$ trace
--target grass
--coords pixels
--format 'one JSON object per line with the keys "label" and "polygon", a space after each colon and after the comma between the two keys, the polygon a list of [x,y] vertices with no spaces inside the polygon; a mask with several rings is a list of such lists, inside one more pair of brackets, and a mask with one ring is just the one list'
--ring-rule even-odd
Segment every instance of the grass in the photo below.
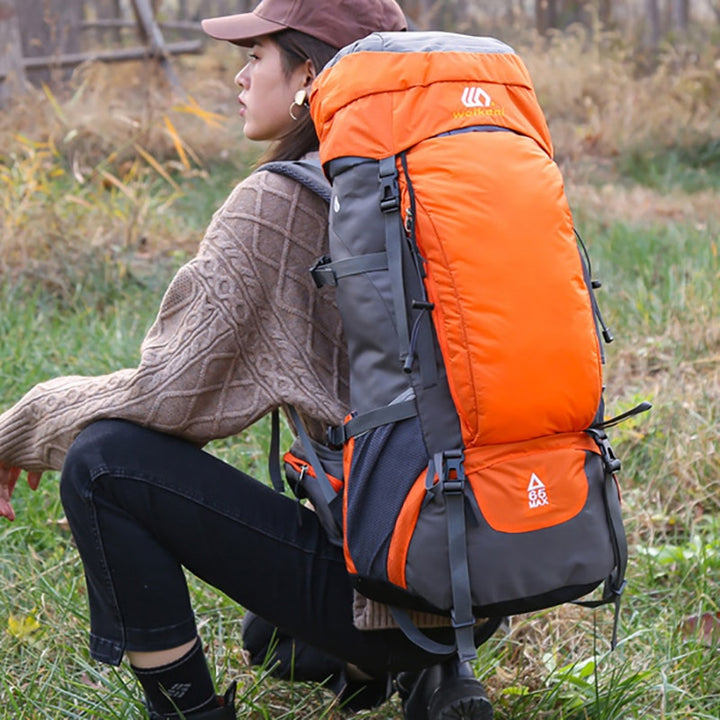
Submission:
{"label": "grass", "polygon": [[[717,188],[720,184],[720,130],[710,108],[720,86],[704,53],[684,66],[677,52],[668,52],[652,74],[641,75],[627,52],[607,36],[593,42],[573,34],[556,37],[549,51],[526,50],[551,125],[576,220],[603,285],[598,298],[616,339],[607,349],[607,414],[617,414],[648,398],[654,411],[615,428],[611,439],[624,464],[621,479],[631,557],[617,650],[610,652],[611,610],[588,611],[571,605],[513,619],[510,631],[496,636],[481,649],[475,668],[494,701],[497,720],[636,720],[651,717],[673,720],[717,718],[720,705],[720,633],[703,633],[699,621],[720,614],[720,321]],[[210,216],[236,179],[246,173],[252,154],[223,115],[231,116],[233,50],[216,50],[180,68],[194,99],[172,99],[158,82],[124,83],[110,68],[82,68],[65,97],[41,90],[0,117],[0,180],[3,190],[0,247],[0,409],[8,406],[35,383],[59,374],[95,374],[135,364],[141,341],[171,274],[193,251]],[[126,666],[112,669],[92,662],[85,649],[88,620],[81,565],[67,529],[57,495],[57,475],[49,473],[35,494],[20,484],[14,501],[18,520],[0,526],[0,719],[125,718],[142,715],[138,691]],[[339,714],[328,691],[272,680],[265,669],[248,668],[239,643],[242,609],[191,577],[191,589],[211,667],[220,687],[238,677],[241,718],[330,718]],[[269,429],[263,421],[237,438],[213,443],[210,450],[258,477],[264,478]],[[401,716],[397,700],[363,717],[384,720]],[[668,101],[655,103],[660,87]]]}

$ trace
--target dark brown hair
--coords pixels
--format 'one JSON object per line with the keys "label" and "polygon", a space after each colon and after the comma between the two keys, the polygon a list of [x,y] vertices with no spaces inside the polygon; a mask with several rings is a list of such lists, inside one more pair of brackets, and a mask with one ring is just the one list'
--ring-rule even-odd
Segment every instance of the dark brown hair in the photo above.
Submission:
{"label": "dark brown hair", "polygon": [[[270,39],[278,44],[281,52],[281,60],[284,73],[289,77],[295,68],[309,59],[318,73],[335,54],[337,49],[311,36],[299,31],[290,29],[271,35]],[[297,121],[291,131],[273,143],[259,160],[258,164],[279,160],[295,160],[310,152],[318,149],[319,142],[308,108],[296,108]]]}

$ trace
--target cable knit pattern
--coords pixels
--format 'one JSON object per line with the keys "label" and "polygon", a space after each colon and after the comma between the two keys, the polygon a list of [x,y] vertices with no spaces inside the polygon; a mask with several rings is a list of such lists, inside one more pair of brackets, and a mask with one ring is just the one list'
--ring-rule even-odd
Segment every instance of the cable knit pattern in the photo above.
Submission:
{"label": "cable knit pattern", "polygon": [[240,432],[276,407],[292,403],[307,421],[309,433],[320,439],[326,425],[340,422],[347,411],[347,361],[339,316],[331,289],[316,290],[307,269],[327,248],[327,208],[324,202],[294,180],[261,170],[240,183],[213,217],[195,258],[179,270],[166,291],[157,317],[142,344],[139,366],[96,377],[64,376],[37,385],[0,417],[0,460],[9,465],[37,471],[60,468],[70,444],[85,425],[102,418],[124,418],[201,444]]}
{"label": "cable knit pattern", "polygon": [[[66,376],[38,384],[0,417],[0,461],[30,471],[59,470],[76,435],[91,422],[106,418],[125,419],[200,443],[237,434],[274,409],[290,403],[297,408],[311,436],[323,440],[326,425],[340,423],[347,413],[349,375],[344,338],[332,289],[317,290],[307,269],[327,250],[327,206],[320,198],[293,180],[271,172],[258,171],[238,185],[212,219],[195,258],[179,270],[166,291],[156,319],[142,343],[139,367],[92,377]],[[396,627],[387,607],[355,594],[354,623],[361,629]],[[412,612],[418,626],[447,625],[447,618]]]}

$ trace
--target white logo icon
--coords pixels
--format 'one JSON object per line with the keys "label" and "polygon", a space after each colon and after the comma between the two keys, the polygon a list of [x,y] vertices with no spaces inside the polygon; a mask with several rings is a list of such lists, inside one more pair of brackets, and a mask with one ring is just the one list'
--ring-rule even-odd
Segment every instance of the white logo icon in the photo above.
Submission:
{"label": "white logo icon", "polygon": [[467,107],[488,107],[491,105],[492,101],[489,95],[480,87],[466,87],[462,94],[462,103]]}
{"label": "white logo icon", "polygon": [[179,699],[183,698],[188,691],[192,687],[191,683],[174,683],[169,689],[165,691],[167,695],[171,698]]}
{"label": "white logo icon", "polygon": [[549,504],[546,488],[538,476],[534,473],[532,473],[527,489],[528,497],[528,504],[531,509],[547,505]]}

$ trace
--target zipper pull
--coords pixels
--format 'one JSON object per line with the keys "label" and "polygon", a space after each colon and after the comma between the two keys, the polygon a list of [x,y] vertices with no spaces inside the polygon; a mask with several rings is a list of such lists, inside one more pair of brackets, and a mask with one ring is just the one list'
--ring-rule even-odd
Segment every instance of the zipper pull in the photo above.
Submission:
{"label": "zipper pull", "polygon": [[410,236],[412,235],[414,227],[414,219],[412,210],[409,206],[406,211],[404,224],[404,228],[407,235]]}

